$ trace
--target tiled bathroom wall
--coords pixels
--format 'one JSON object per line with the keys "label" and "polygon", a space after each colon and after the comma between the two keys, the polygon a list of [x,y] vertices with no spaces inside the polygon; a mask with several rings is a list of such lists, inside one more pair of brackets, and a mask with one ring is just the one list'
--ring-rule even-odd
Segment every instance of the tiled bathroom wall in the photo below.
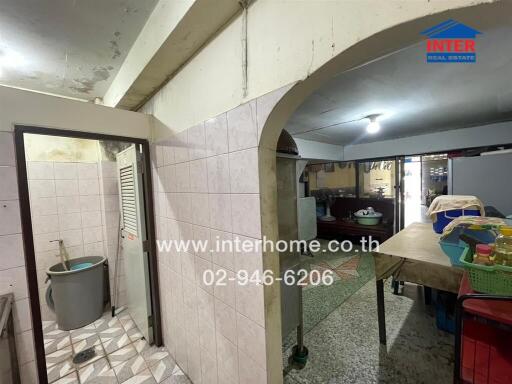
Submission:
{"label": "tiled bathroom wall", "polygon": [[34,162],[28,161],[27,166],[33,230],[42,320],[55,320],[55,317],[46,304],[45,294],[49,283],[45,283],[46,279],[46,270],[53,265],[60,263],[58,242],[50,242],[51,240],[62,239],[69,257],[74,258],[86,256],[103,256],[105,253],[103,237],[103,226],[100,193],[100,181],[98,163],[82,162],[62,162],[40,161]]}
{"label": "tiled bathroom wall", "polygon": [[[262,237],[258,161],[258,143],[263,125],[278,98],[274,97],[269,101],[267,97],[255,100],[206,121],[155,145],[152,160],[156,211],[157,239],[190,240],[209,240],[213,248],[206,252],[160,252],[158,256],[162,303],[162,319],[165,344],[178,363],[195,384],[232,384],[267,383],[267,328],[264,303],[265,287],[260,284],[241,285],[232,280],[240,270],[251,272],[263,270],[263,253],[216,252],[214,243],[219,239],[258,240]],[[210,286],[203,283],[203,272],[209,269],[213,271],[225,270],[227,286]]]}
{"label": "tiled bathroom wall", "polygon": [[0,132],[0,258],[0,294],[13,292],[15,297],[14,312],[15,336],[22,380],[23,384],[36,383],[35,356],[33,346],[32,326],[26,277],[20,214],[13,135],[12,132]]}
{"label": "tiled bathroom wall", "polygon": [[[62,239],[69,257],[74,258],[86,256],[106,256],[109,263],[110,284],[111,294],[114,287],[114,279],[116,262],[117,242],[119,230],[119,211],[117,173],[116,163],[111,161],[89,162],[74,162],[28,161],[27,166],[36,259],[42,320],[55,320],[55,314],[47,307],[45,295],[48,285],[45,271],[51,266],[60,262],[58,244],[49,240]],[[125,305],[125,285],[122,264],[122,254],[118,262],[118,306]]]}

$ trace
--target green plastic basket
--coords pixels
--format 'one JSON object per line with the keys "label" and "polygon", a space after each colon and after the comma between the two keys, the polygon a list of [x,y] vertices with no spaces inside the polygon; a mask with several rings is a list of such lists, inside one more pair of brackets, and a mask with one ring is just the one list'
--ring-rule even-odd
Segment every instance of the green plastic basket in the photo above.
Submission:
{"label": "green plastic basket", "polygon": [[460,261],[468,273],[472,289],[477,292],[508,296],[512,294],[512,267],[498,265],[488,266],[472,263],[473,257],[473,253],[469,247],[464,250],[461,256]]}

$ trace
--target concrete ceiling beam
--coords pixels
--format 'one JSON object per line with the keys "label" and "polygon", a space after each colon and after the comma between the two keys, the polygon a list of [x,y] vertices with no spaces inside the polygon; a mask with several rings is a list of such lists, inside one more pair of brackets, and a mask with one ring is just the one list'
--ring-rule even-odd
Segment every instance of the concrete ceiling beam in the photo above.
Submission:
{"label": "concrete ceiling beam", "polygon": [[[161,0],[155,9],[128,55],[119,72],[104,97],[104,104],[113,107],[132,110],[137,110],[143,105],[164,85],[205,45],[236,15],[243,9],[237,0],[195,0],[184,5],[183,1],[178,8],[174,3]],[[167,29],[168,33],[160,45],[152,48],[147,46],[155,43],[153,35],[157,38],[162,35],[162,28]],[[175,12],[166,21],[163,12]],[[161,25],[162,21],[168,25]]]}

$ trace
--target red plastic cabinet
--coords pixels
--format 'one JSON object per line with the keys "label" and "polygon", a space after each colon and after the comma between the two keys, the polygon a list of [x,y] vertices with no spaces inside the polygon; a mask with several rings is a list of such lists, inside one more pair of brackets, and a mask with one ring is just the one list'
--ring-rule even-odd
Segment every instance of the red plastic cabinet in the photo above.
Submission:
{"label": "red plastic cabinet", "polygon": [[499,296],[475,293],[471,289],[465,274],[461,284],[456,314],[455,349],[455,362],[454,383],[491,384],[507,384],[512,383],[512,297]]}

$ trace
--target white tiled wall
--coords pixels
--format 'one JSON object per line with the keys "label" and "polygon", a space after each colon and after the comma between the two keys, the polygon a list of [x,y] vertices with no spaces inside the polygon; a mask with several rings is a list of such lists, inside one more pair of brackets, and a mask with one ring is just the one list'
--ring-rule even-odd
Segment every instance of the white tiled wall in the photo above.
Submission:
{"label": "white tiled wall", "polygon": [[21,228],[14,150],[13,133],[0,131],[0,255],[0,294],[13,292],[15,296],[14,317],[18,357],[23,383],[36,383],[33,338],[26,277]]}
{"label": "white tiled wall", "polygon": [[105,256],[103,237],[103,226],[100,193],[100,173],[98,163],[41,161],[35,162],[28,161],[27,167],[32,215],[35,249],[42,320],[54,320],[54,315],[46,305],[45,294],[47,287],[45,270],[51,266],[60,262],[57,242],[50,243],[50,240],[62,239],[70,257],[74,258],[86,256]]}
{"label": "white tiled wall", "polygon": [[[262,269],[262,255],[207,252],[195,254],[191,251],[187,252],[159,253],[159,266],[165,343],[179,364],[196,384],[267,383],[264,293],[263,286],[258,284],[242,286],[228,280],[241,269],[252,271]],[[159,143],[154,148],[153,165],[157,222],[157,239],[196,239],[216,241],[217,236],[221,239],[261,239],[261,226],[258,163],[258,132],[256,102],[253,101],[189,129],[166,142]],[[228,277],[227,286],[205,286],[201,275],[205,269],[225,271]]]}

